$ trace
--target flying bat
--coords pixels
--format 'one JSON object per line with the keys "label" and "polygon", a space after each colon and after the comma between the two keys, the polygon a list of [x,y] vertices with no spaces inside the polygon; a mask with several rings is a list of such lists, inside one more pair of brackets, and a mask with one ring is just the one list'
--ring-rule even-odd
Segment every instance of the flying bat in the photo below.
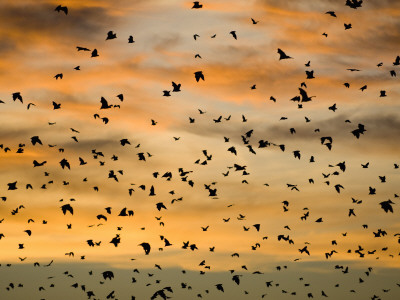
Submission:
{"label": "flying bat", "polygon": [[289,56],[279,48],[278,47],[277,52],[280,56],[279,59],[279,60],[286,59],[291,59],[293,58]]}
{"label": "flying bat", "polygon": [[151,247],[149,243],[145,242],[142,243],[138,245],[141,246],[142,246],[143,250],[145,251],[145,255],[148,255],[150,253]]}
{"label": "flying bat", "polygon": [[66,213],[67,211],[71,213],[72,216],[73,214],[73,208],[70,204],[66,204],[62,206],[61,205],[61,209],[64,215],[66,215]]}
{"label": "flying bat", "polygon": [[236,31],[231,31],[230,34],[232,35],[235,40],[237,40],[237,38]]}
{"label": "flying bat", "polygon": [[102,96],[100,101],[101,105],[100,109],[107,109],[111,108],[111,105],[108,104],[107,100],[103,97]]}
{"label": "flying bat", "polygon": [[60,164],[63,170],[66,166],[69,170],[70,169],[70,165],[68,161],[64,158],[64,160],[63,158],[60,162]]}
{"label": "flying bat", "polygon": [[156,204],[157,209],[160,211],[162,208],[167,209],[163,203],[164,202],[160,202]]}
{"label": "flying bat", "polygon": [[387,213],[390,211],[392,213],[393,213],[393,209],[392,204],[394,204],[394,202],[392,202],[389,198],[389,200],[378,203],[380,204],[382,209]]}
{"label": "flying bat", "polygon": [[192,10],[193,9],[199,9],[203,7],[203,5],[198,2],[200,1],[197,1],[193,2]]}
{"label": "flying bat", "polygon": [[115,39],[117,37],[116,33],[112,32],[114,31],[109,31],[107,34],[106,40]]}
{"label": "flying bat", "polygon": [[195,75],[196,82],[200,82],[199,81],[201,78],[204,82],[205,79],[204,74],[203,75],[202,71],[198,71],[194,73]]}
{"label": "flying bat", "polygon": [[104,271],[102,274],[105,281],[107,278],[111,280],[112,279],[114,278],[114,275],[112,271]]}
{"label": "flying bat", "polygon": [[59,12],[57,13],[64,12],[66,16],[68,13],[68,8],[65,6],[58,5],[55,9],[55,11]]}

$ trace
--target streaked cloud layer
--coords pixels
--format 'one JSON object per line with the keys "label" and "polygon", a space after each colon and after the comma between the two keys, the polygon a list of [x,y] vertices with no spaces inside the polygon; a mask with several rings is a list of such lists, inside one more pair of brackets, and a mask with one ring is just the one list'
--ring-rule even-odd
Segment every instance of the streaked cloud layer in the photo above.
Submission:
{"label": "streaked cloud layer", "polygon": [[[0,277],[12,282],[27,281],[22,289],[0,286],[0,294],[11,299],[24,299],[34,290],[35,296],[52,298],[57,293],[72,295],[74,281],[91,287],[75,297],[85,299],[89,289],[101,300],[115,290],[115,297],[147,299],[165,286],[171,286],[175,293],[165,292],[173,298],[244,299],[285,299],[293,293],[300,299],[325,293],[332,298],[359,299],[394,299],[400,295],[397,279],[399,251],[398,191],[399,173],[399,83],[398,42],[400,35],[400,4],[394,1],[365,0],[360,8],[352,9],[342,1],[319,0],[281,1],[270,0],[236,1],[204,1],[202,9],[192,9],[193,2],[176,0],[126,1],[65,1],[69,15],[54,10],[58,1],[17,1],[0,3],[0,96],[1,124],[0,137],[0,208],[1,258]],[[119,280],[105,280],[100,273],[113,269]],[[298,102],[300,87],[312,98],[309,102]],[[380,204],[391,199],[393,212],[383,210]],[[151,253],[147,256],[139,245],[144,242],[151,244]],[[367,129],[358,138],[352,133],[360,124]],[[62,273],[61,269],[80,274],[79,280]],[[194,72],[203,71],[205,80],[195,81]],[[68,204],[73,207],[73,214],[62,212],[61,207]],[[137,282],[130,282],[134,268],[140,271]],[[292,58],[279,60],[278,48]],[[33,145],[30,139],[37,135],[43,144]],[[124,209],[133,211],[133,216],[118,216]],[[109,30],[117,34],[117,39],[106,40]],[[172,82],[181,84],[181,91],[173,92]],[[111,108],[100,109],[103,96]],[[12,93],[20,92],[23,100],[13,100]],[[118,236],[121,241],[116,248],[110,241]],[[230,279],[236,275],[242,280],[239,286]],[[197,249],[181,249],[185,244],[196,245]],[[216,290],[216,284],[223,284],[226,293]],[[70,168],[60,166],[62,160],[68,161]],[[94,49],[98,50],[99,57],[90,57]],[[313,71],[314,78],[307,78],[306,71]],[[91,248],[87,239],[100,244]],[[337,17],[331,17],[326,11],[334,11]],[[90,50],[77,52],[77,46]],[[167,209],[156,209],[161,202]],[[181,288],[186,285],[193,286],[193,290]],[[8,188],[15,181],[17,189]],[[353,27],[345,31],[344,23]],[[54,110],[53,102],[62,106]],[[135,43],[127,43],[130,35]],[[273,280],[273,288],[265,285]]]}

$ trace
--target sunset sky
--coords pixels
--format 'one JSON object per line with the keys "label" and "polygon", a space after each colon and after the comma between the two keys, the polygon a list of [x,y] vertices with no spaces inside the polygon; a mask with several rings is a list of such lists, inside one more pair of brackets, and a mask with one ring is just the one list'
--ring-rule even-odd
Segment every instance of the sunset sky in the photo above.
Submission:
{"label": "sunset sky", "polygon": [[[400,224],[398,201],[400,182],[400,84],[400,1],[365,0],[355,9],[346,4],[346,0],[204,0],[200,9],[192,9],[193,2],[177,0],[66,0],[62,2],[47,0],[0,1],[0,222],[0,299],[88,299],[87,291],[93,291],[92,299],[162,299],[161,289],[173,299],[293,299],[323,298],[324,293],[332,299],[398,299],[400,295]],[[290,100],[300,96],[300,87],[306,92],[312,101],[302,102]],[[393,212],[385,212],[380,203],[390,201]],[[112,270],[115,279],[105,280],[101,274]],[[118,216],[124,208],[133,211],[133,216]],[[140,244],[145,242],[152,246],[148,256]],[[100,109],[102,96],[109,103],[109,109]],[[357,138],[352,132],[363,126],[366,130]],[[121,238],[117,248],[109,242],[117,235]],[[197,247],[194,251],[181,248],[186,242]],[[73,213],[61,211],[62,205],[71,205]],[[68,8],[68,14],[54,10],[59,5]],[[197,82],[194,72],[203,72],[204,79]],[[181,84],[181,91],[174,93],[172,83]],[[69,163],[71,169],[60,167],[63,160]],[[290,58],[280,59],[279,48]],[[31,138],[36,136],[42,142],[33,145]],[[236,275],[241,279],[238,286],[231,278]],[[109,30],[117,36],[106,40]],[[102,244],[89,247],[88,240]],[[313,72],[314,78],[307,78],[306,71]],[[216,284],[223,284],[224,292],[217,289]],[[267,147],[259,148],[260,141],[266,142]],[[294,243],[277,238],[283,235]],[[18,92],[23,100],[12,98]],[[54,110],[53,102],[62,106]],[[160,202],[166,208],[156,209]],[[166,238],[172,245],[164,246]],[[78,46],[89,51],[77,51]],[[94,49],[99,53],[91,58]]]}

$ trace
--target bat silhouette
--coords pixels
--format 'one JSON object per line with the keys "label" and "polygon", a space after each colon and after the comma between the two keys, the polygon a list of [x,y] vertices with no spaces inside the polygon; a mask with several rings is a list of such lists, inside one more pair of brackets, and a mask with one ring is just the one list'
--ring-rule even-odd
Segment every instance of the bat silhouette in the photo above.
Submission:
{"label": "bat silhouette", "polygon": [[220,116],[216,119],[214,119],[212,120],[216,123],[220,123],[222,119],[222,116]]}
{"label": "bat silhouette", "polygon": [[64,160],[63,158],[60,162],[60,164],[63,170],[66,166],[69,170],[70,169],[70,165],[68,161],[64,158]]}
{"label": "bat silhouette", "polygon": [[76,46],[78,52],[79,51],[89,51],[91,50],[85,47]]}
{"label": "bat silhouette", "polygon": [[32,138],[31,136],[31,141],[32,145],[36,145],[38,142],[38,144],[43,145],[39,137],[37,136],[33,136]]}
{"label": "bat silhouette", "polygon": [[395,66],[400,65],[400,56],[397,56],[395,59],[394,63],[393,61],[393,66]]}
{"label": "bat silhouette", "polygon": [[155,191],[153,184],[150,189],[149,197],[150,196],[155,196],[155,194],[156,196]]}
{"label": "bat silhouette", "polygon": [[44,161],[40,163],[35,160],[33,162],[34,167],[37,167],[42,166],[48,162],[46,161]]}
{"label": "bat silhouette", "polygon": [[305,253],[304,252],[309,255],[310,255],[310,253],[308,249],[307,250],[307,246],[303,247],[305,248],[299,249],[300,254],[301,253]]}
{"label": "bat silhouette", "polygon": [[121,139],[120,142],[122,146],[125,146],[127,144],[131,145],[131,144],[128,139],[124,138],[126,139]]}
{"label": "bat silhouette", "polygon": [[180,92],[181,90],[181,84],[176,84],[176,83],[172,81],[173,91],[171,92]]}
{"label": "bat silhouette", "polygon": [[117,37],[116,33],[112,32],[114,31],[109,31],[107,34],[106,40],[115,39]]}
{"label": "bat silhouette", "polygon": [[286,54],[286,53],[279,48],[278,47],[277,52],[280,56],[279,59],[279,60],[286,59],[291,59],[293,58],[287,55]]}
{"label": "bat silhouette", "polygon": [[253,25],[254,23],[254,25],[258,23],[260,21],[257,21],[252,18],[251,19]]}
{"label": "bat silhouette", "polygon": [[205,78],[204,75],[202,71],[197,71],[194,73],[196,82],[200,82],[199,81],[201,78],[204,82]]}
{"label": "bat silhouette", "polygon": [[193,2],[192,10],[193,9],[199,9],[203,7],[203,5],[198,2],[200,1],[197,1]]}
{"label": "bat silhouette", "polygon": [[20,93],[21,92],[16,92],[12,94],[12,97],[13,101],[18,100],[22,103],[23,103],[23,99]]}
{"label": "bat silhouette", "polygon": [[115,234],[117,235],[109,242],[113,244],[114,244],[115,247],[117,247],[120,242],[120,236],[119,234]]}
{"label": "bat silhouette", "polygon": [[111,105],[108,104],[107,100],[103,97],[102,96],[100,101],[101,105],[100,109],[107,109],[111,108]]}
{"label": "bat silhouette", "polygon": [[340,189],[344,189],[344,188],[341,184],[337,184],[333,187],[335,187],[335,190],[339,193],[340,193]]}
{"label": "bat silhouette", "polygon": [[124,95],[122,94],[120,94],[116,96],[122,103],[124,99]]}
{"label": "bat silhouette", "polygon": [[333,111],[334,113],[337,109],[336,103],[332,105],[333,106],[328,107],[328,109]]}
{"label": "bat silhouette", "polygon": [[104,219],[104,221],[107,221],[107,217],[102,214],[98,214],[100,215],[97,215],[97,219],[99,220]]}
{"label": "bat silhouette", "polygon": [[8,185],[8,190],[15,190],[18,188],[16,187],[17,181],[14,182],[6,184]]}
{"label": "bat silhouette", "polygon": [[59,12],[57,13],[64,12],[66,16],[68,13],[68,8],[65,6],[58,5],[55,9],[55,11]]}
{"label": "bat silhouette", "polygon": [[142,246],[143,250],[145,251],[145,255],[148,255],[150,253],[151,247],[149,243],[145,242],[142,243],[138,245],[141,246]]}
{"label": "bat silhouette", "polygon": [[358,124],[358,128],[350,132],[358,139],[362,133],[363,135],[366,130],[364,125],[362,124]]}
{"label": "bat silhouette", "polygon": [[235,40],[237,40],[237,38],[236,31],[231,31],[230,34],[232,35]]}
{"label": "bat silhouette", "polygon": [[332,143],[333,141],[332,137],[328,136],[326,137],[321,137],[321,144],[324,144],[326,140],[327,141],[329,142],[327,143]]}
{"label": "bat silhouette", "polygon": [[207,227],[202,227],[200,228],[204,231],[207,231],[209,227],[210,226],[205,226]]}
{"label": "bat silhouette", "polygon": [[382,209],[387,213],[390,211],[392,213],[393,213],[393,209],[392,204],[394,204],[394,202],[392,202],[389,198],[389,200],[378,203],[380,204]]}
{"label": "bat silhouette", "polygon": [[305,72],[307,77],[305,78],[307,79],[311,79],[315,78],[314,75],[314,71],[312,70],[310,71],[306,70]]}
{"label": "bat silhouette", "polygon": [[337,17],[334,11],[328,11],[324,14],[328,14],[332,16],[333,17]]}
{"label": "bat silhouette", "polygon": [[235,147],[233,146],[227,149],[227,151],[228,151],[236,155],[237,155],[237,152]]}
{"label": "bat silhouette", "polygon": [[363,0],[346,0],[346,4],[345,5],[350,7],[351,8],[356,9],[362,6]]}
{"label": "bat silhouette", "polygon": [[240,276],[242,275],[234,275],[232,278],[232,279],[238,286],[240,283]]}
{"label": "bat silhouette", "polygon": [[164,202],[160,202],[156,204],[157,209],[160,211],[162,208],[167,209],[163,203]]}
{"label": "bat silhouette", "polygon": [[98,57],[99,55],[97,49],[94,49],[91,54],[91,57]]}
{"label": "bat silhouette", "polygon": [[299,89],[299,90],[301,98],[301,102],[307,102],[311,101],[313,97],[316,97],[314,96],[308,96],[307,92],[304,89],[300,88]]}
{"label": "bat silhouette", "polygon": [[59,104],[54,101],[52,102],[53,108],[53,110],[60,109],[61,107],[61,103],[59,103]]}
{"label": "bat silhouette", "polygon": [[218,291],[219,290],[222,292],[224,292],[224,289],[222,284],[217,284],[215,285]]}
{"label": "bat silhouette", "polygon": [[70,204],[66,204],[62,206],[61,205],[61,209],[64,215],[66,215],[66,213],[67,211],[71,213],[72,216],[73,214],[73,208]]}
{"label": "bat silhouette", "polygon": [[114,275],[112,271],[104,271],[102,274],[105,281],[107,278],[111,280],[114,278]]}

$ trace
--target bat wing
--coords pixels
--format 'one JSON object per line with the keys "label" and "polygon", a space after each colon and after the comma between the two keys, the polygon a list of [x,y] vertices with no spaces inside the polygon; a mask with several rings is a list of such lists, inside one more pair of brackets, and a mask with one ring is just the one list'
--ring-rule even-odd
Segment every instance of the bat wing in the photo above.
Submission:
{"label": "bat wing", "polygon": [[110,107],[107,101],[104,97],[101,97],[100,103],[101,101],[101,108],[99,109],[106,109],[110,108]]}
{"label": "bat wing", "polygon": [[304,99],[308,99],[308,97],[307,93],[304,89],[300,88],[299,87],[299,91],[302,98],[302,101],[304,101]]}

